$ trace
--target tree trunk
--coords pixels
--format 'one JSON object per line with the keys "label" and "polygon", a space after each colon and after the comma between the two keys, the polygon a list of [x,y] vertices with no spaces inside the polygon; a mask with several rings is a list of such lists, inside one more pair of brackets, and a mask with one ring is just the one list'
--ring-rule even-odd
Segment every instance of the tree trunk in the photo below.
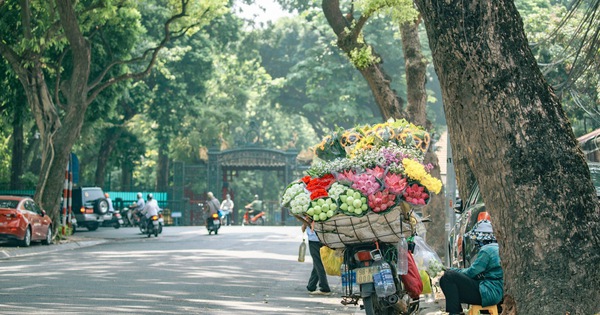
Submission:
{"label": "tree trunk", "polygon": [[403,23],[400,27],[401,32],[402,46],[405,62],[407,89],[407,106],[408,120],[416,125],[423,126],[427,129],[431,129],[431,124],[427,121],[426,112],[426,103],[427,97],[425,85],[426,83],[426,71],[427,63],[421,52],[421,46],[418,29],[420,20]]}
{"label": "tree trunk", "polygon": [[[368,84],[372,92],[384,120],[391,118],[406,118],[407,116],[403,108],[403,101],[391,87],[391,80],[382,67],[382,61],[380,59],[363,68],[357,68]],[[349,56],[353,50],[363,48],[368,45],[359,39],[362,25],[356,26],[352,26],[350,21],[345,18],[340,9],[339,0],[322,0],[322,7],[325,17],[337,36],[337,45],[341,49]],[[377,56],[376,52],[372,48],[372,54]],[[351,27],[355,28],[348,31]]]}
{"label": "tree trunk", "polygon": [[123,190],[128,191],[132,191],[134,187],[133,187],[132,183],[133,165],[129,163],[122,163],[121,170],[121,185],[120,189]]}
{"label": "tree trunk", "polygon": [[85,110],[80,112],[76,111],[69,112],[65,118],[63,124],[48,141],[53,144],[46,146],[48,151],[44,155],[50,157],[46,159],[42,159],[42,168],[36,189],[36,198],[49,213],[54,220],[58,219],[59,208],[63,187],[63,181],[66,169],[70,156],[72,147],[78,138],[83,124],[83,117]]}
{"label": "tree trunk", "polygon": [[167,145],[169,140],[160,141],[166,145],[159,145],[157,172],[157,180],[156,191],[165,191],[168,189],[169,171],[169,166],[168,147]]}
{"label": "tree trunk", "polygon": [[424,19],[433,55],[435,68],[440,80],[454,156],[465,157],[466,161],[456,158],[455,163],[467,162],[479,184],[499,242],[505,277],[505,305],[503,314],[594,314],[600,310],[600,271],[597,267],[600,260],[600,208],[585,160],[559,101],[544,79],[529,48],[518,11],[512,1],[488,1],[476,0],[456,1],[416,0],[417,5]]}
{"label": "tree trunk", "polygon": [[39,136],[36,125],[34,125],[27,134],[28,142],[27,146],[24,149],[23,160],[24,166],[24,170],[34,173],[38,173],[33,171],[33,165],[37,155],[39,151]]}
{"label": "tree trunk", "polygon": [[[13,127],[12,142],[11,172],[10,183],[10,189],[15,190],[22,189],[21,180],[21,176],[23,175],[24,165],[24,139],[23,132],[24,106],[18,104],[15,108],[12,127]],[[19,98],[19,104],[26,102],[20,98]]]}
{"label": "tree trunk", "polygon": [[116,143],[123,132],[123,127],[110,127],[105,130],[103,138],[101,144],[99,148],[97,164],[96,168],[95,181],[95,185],[99,187],[104,187],[105,182],[106,168],[108,164],[109,157],[110,157],[115,147]]}
{"label": "tree trunk", "polygon": [[[400,25],[403,52],[405,61],[407,92],[407,108],[408,120],[413,123],[424,127],[429,130],[432,128],[431,123],[426,116],[426,102],[427,98],[425,85],[426,79],[427,62],[421,52],[421,46],[418,27],[419,28],[420,20],[416,20]],[[445,227],[446,220],[445,215],[445,199],[443,195],[433,194],[429,203],[423,210],[423,215],[431,217],[431,222],[427,224],[427,243],[434,248],[439,255],[443,255],[445,251],[446,238]],[[430,148],[426,154],[425,159],[425,163],[431,163],[434,167],[432,170],[431,175],[437,178],[441,176],[438,160],[436,153]]]}

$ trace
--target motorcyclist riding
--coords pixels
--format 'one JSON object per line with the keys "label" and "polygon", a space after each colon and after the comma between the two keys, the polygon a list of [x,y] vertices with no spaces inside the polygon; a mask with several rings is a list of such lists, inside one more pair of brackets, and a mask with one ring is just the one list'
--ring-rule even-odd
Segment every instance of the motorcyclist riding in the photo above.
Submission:
{"label": "motorcyclist riding", "polygon": [[206,211],[206,226],[208,227],[212,222],[211,218],[213,214],[218,213],[220,205],[219,201],[215,198],[213,193],[208,191],[207,195],[207,199],[208,209],[204,210]]}
{"label": "motorcyclist riding", "polygon": [[134,222],[134,220],[139,220],[139,212],[144,208],[145,204],[142,193],[137,193],[137,197],[138,199],[135,208],[128,212],[127,214],[129,222]]}
{"label": "motorcyclist riding", "polygon": [[147,195],[147,201],[141,211],[141,213],[143,217],[144,222],[142,224],[146,225],[149,221],[148,219],[152,217],[153,216],[158,215],[159,207],[157,202],[154,198],[153,200],[153,196],[151,193]]}
{"label": "motorcyclist riding", "polygon": [[231,198],[230,194],[226,194],[226,199],[222,202],[220,207],[221,211],[223,214],[223,224],[230,225],[231,225],[231,214],[233,210],[234,204],[233,200],[231,200]]}
{"label": "motorcyclist riding", "polygon": [[248,211],[248,213],[250,216],[258,214],[261,212],[262,212],[262,201],[260,200],[258,195],[255,195],[253,201],[245,206],[245,207]]}

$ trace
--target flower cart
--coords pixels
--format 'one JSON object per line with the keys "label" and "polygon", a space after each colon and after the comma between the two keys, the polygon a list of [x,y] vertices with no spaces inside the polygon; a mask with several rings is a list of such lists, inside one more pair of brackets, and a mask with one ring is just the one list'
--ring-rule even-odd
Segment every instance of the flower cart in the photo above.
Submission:
{"label": "flower cart", "polygon": [[[402,256],[399,260],[396,245],[414,234],[419,218],[413,214],[413,209],[427,204],[432,193],[440,193],[442,182],[429,174],[432,166],[422,163],[430,142],[430,136],[425,130],[404,120],[391,120],[385,123],[346,130],[339,129],[324,138],[315,148],[316,158],[304,177],[289,184],[282,194],[282,206],[288,208],[292,215],[312,226],[321,242],[332,249],[344,250],[344,266],[348,266],[348,273],[356,272],[357,287],[345,286],[342,304],[357,303],[362,297],[367,313],[387,312],[393,309],[396,313],[409,314],[415,312],[418,307],[418,289],[411,292],[406,283],[411,281],[410,268],[407,274],[396,278],[398,263],[413,259]],[[378,291],[384,271],[371,267],[379,252],[391,266],[393,277],[394,293],[389,295]]]}

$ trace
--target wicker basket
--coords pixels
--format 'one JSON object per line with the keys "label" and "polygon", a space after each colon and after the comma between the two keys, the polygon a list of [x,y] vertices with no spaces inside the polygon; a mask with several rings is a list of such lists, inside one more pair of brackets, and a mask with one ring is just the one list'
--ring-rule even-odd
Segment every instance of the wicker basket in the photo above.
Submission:
{"label": "wicker basket", "polygon": [[325,245],[334,249],[343,248],[347,245],[352,244],[377,241],[387,243],[396,243],[400,240],[402,236],[407,237],[411,236],[417,219],[413,220],[409,205],[401,201],[401,204],[384,214],[380,214],[371,212],[361,217],[356,217],[344,215],[337,215],[325,221],[319,222],[315,222],[314,227],[316,233],[320,241]]}

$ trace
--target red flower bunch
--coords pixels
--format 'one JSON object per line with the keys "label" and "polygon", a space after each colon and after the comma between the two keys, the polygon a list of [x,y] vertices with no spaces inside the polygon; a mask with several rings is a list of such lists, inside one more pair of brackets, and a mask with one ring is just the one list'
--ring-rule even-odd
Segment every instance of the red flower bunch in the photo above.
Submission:
{"label": "red flower bunch", "polygon": [[387,189],[382,190],[384,191],[378,191],[375,193],[368,196],[368,204],[371,209],[376,213],[384,211],[391,207],[395,204],[396,195],[392,193]]}
{"label": "red flower bunch", "polygon": [[302,176],[301,181],[306,185],[310,182],[311,178],[309,175],[307,175],[303,177]]}
{"label": "red flower bunch", "polygon": [[429,198],[429,196],[425,190],[425,188],[416,184],[412,184],[414,185],[409,185],[406,189],[403,194],[404,199],[408,202],[414,205],[426,205],[426,202]]}
{"label": "red flower bunch", "polygon": [[[320,189],[327,190],[335,180],[335,177],[331,174],[327,174],[319,178],[313,178],[307,183],[306,184],[306,189],[312,192],[317,191],[315,190]],[[304,182],[304,177],[303,180]]]}
{"label": "red flower bunch", "polygon": [[327,191],[325,189],[319,188],[310,193],[310,199],[313,200],[323,197],[327,197],[328,195]]}

